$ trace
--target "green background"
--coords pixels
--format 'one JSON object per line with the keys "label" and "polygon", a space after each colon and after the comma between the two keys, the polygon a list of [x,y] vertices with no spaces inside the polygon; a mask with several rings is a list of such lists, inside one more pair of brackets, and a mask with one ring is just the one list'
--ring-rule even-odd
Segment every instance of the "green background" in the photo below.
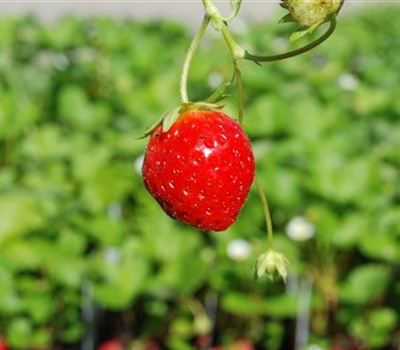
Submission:
{"label": "green background", "polygon": [[[179,105],[179,74],[191,36],[182,25],[172,22],[117,21],[107,18],[75,19],[69,16],[53,25],[44,25],[29,17],[0,19],[0,332],[14,349],[52,349],[79,342],[87,332],[82,319],[82,309],[90,308],[93,297],[97,321],[109,322],[108,335],[123,338],[130,347],[140,349],[150,339],[170,349],[193,349],[199,336],[213,332],[215,344],[230,345],[243,338],[265,350],[293,348],[299,289],[303,281],[312,281],[311,315],[309,343],[318,344],[325,350],[336,344],[348,348],[352,343],[372,349],[397,349],[400,335],[400,185],[400,67],[399,52],[400,12],[397,7],[380,7],[340,17],[337,30],[328,41],[310,53],[289,60],[260,66],[249,62],[243,62],[244,92],[246,108],[245,129],[253,142],[259,177],[270,202],[276,235],[274,246],[291,260],[288,285],[263,279],[253,282],[253,261],[265,249],[266,239],[261,203],[254,188],[236,224],[224,233],[203,233],[168,218],[144,189],[138,167],[147,142],[135,139],[167,110]],[[209,31],[190,72],[189,91],[192,100],[202,100],[213,91],[215,80],[230,79],[232,65],[225,44]],[[290,48],[287,38],[291,27],[270,22],[240,30],[231,28],[238,41],[251,52],[281,52]],[[291,240],[285,233],[286,224],[299,215],[315,226],[315,235],[305,243]],[[226,247],[237,238],[245,239],[252,247],[249,258],[239,261],[228,257]],[[238,115],[234,89],[223,110],[234,118]],[[215,318],[206,316],[210,303],[217,307]],[[118,319],[105,317],[108,311],[118,315]]]}

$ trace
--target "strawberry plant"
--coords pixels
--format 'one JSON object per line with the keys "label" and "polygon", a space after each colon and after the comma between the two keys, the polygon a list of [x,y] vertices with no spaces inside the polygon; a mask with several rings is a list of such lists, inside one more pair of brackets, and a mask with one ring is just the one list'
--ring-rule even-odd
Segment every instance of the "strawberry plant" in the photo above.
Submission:
{"label": "strawberry plant", "polygon": [[[336,17],[344,0],[332,2],[319,1],[305,6],[301,1],[284,1],[281,5],[289,10],[289,14],[281,20],[297,22],[310,33],[322,23],[329,21],[330,25],[325,34],[306,46],[286,53],[270,56],[260,56],[251,54],[240,46],[233,38],[228,28],[228,22],[234,19],[239,13],[242,0],[230,0],[231,12],[228,16],[222,16],[213,0],[203,0],[205,15],[200,27],[190,46],[183,64],[180,85],[181,105],[165,113],[159,121],[141,137],[151,136],[144,158],[143,170],[144,182],[147,189],[169,216],[203,230],[223,231],[230,227],[236,220],[245,201],[254,177],[255,169],[254,158],[249,141],[241,129],[244,119],[243,83],[240,63],[244,59],[258,63],[282,60],[296,56],[312,49],[327,39],[334,31],[336,24]],[[233,61],[233,75],[230,81],[222,85],[206,100],[194,103],[189,100],[187,85],[190,67],[196,51],[209,24],[221,35],[227,45]],[[260,277],[266,274],[272,279],[276,273],[286,279],[288,260],[282,254],[274,251],[272,225],[267,200],[260,183],[256,181],[257,188],[262,200],[268,234],[268,250],[257,258],[255,276]],[[224,106],[216,104],[227,97],[224,94],[227,87],[236,81],[238,103],[238,124],[228,122],[229,118],[218,112]]]}

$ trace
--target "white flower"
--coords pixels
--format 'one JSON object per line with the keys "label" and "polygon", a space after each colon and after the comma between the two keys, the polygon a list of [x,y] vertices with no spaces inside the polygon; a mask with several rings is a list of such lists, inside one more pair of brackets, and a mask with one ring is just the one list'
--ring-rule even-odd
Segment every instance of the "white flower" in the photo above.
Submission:
{"label": "white flower", "polygon": [[338,78],[338,83],[339,87],[343,89],[343,90],[352,91],[358,88],[359,84],[360,84],[359,81],[354,75],[350,74],[341,74]]}
{"label": "white flower", "polygon": [[235,239],[230,242],[227,247],[227,254],[229,258],[235,261],[241,261],[245,260],[250,256],[252,248],[249,242],[243,239]]}
{"label": "white flower", "polygon": [[323,348],[318,345],[314,344],[310,344],[310,346],[309,344],[307,348],[306,346],[306,350],[324,350]]}
{"label": "white flower", "polygon": [[117,265],[121,260],[121,255],[120,251],[116,248],[114,247],[108,247],[104,252],[104,259],[111,265]]}
{"label": "white flower", "polygon": [[107,209],[107,213],[108,217],[114,220],[120,220],[122,217],[122,208],[120,203],[114,202],[109,205]]}
{"label": "white flower", "polygon": [[212,72],[214,73],[210,73],[207,79],[208,86],[213,89],[215,89],[219,87],[224,81],[224,79],[223,75],[217,72]]}
{"label": "white flower", "polygon": [[297,241],[304,241],[309,239],[314,236],[315,230],[315,226],[309,221],[305,218],[300,216],[296,217],[295,217],[290,220],[286,227],[286,232],[287,234],[292,240]]}

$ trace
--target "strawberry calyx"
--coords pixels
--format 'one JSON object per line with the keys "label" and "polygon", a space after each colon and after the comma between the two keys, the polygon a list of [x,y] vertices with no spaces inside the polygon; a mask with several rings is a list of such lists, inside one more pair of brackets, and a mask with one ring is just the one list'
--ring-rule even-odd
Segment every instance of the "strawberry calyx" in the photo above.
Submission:
{"label": "strawberry calyx", "polygon": [[167,132],[172,126],[175,122],[179,120],[181,116],[188,112],[196,110],[199,111],[217,111],[221,110],[224,106],[222,105],[209,102],[193,102],[183,103],[179,106],[174,108],[167,111],[149,128],[142,134],[135,139],[142,139],[147,137],[151,135],[155,130],[161,126],[163,132]]}

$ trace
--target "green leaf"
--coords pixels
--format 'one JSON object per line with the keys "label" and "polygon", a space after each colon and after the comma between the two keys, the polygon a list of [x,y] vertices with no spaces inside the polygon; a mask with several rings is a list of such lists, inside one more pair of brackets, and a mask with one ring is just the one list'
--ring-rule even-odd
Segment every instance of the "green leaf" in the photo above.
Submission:
{"label": "green leaf", "polygon": [[30,347],[32,345],[31,340],[34,333],[32,322],[28,318],[24,317],[16,317],[11,320],[9,325],[7,329],[6,337],[7,341],[12,347],[25,349]]}
{"label": "green leaf", "polygon": [[25,194],[16,192],[5,195],[0,198],[0,249],[1,251],[1,246],[4,241],[12,237],[21,236],[30,232],[31,230],[36,229],[42,225],[43,221],[35,202],[31,197]]}
{"label": "green leaf", "polygon": [[24,310],[35,323],[36,324],[42,324],[48,322],[54,316],[55,308],[53,297],[48,294],[43,293],[38,295],[36,291],[31,291],[31,293],[24,296],[23,303]]}
{"label": "green leaf", "polygon": [[246,294],[237,292],[230,292],[223,296],[221,302],[221,306],[226,312],[245,317],[259,316],[267,314],[267,306],[265,300],[262,299],[250,294]]}
{"label": "green leaf", "polygon": [[142,258],[129,257],[118,263],[103,261],[102,264],[103,269],[100,271],[102,282],[96,283],[94,293],[96,300],[108,308],[117,310],[125,308],[143,291],[149,272],[149,266],[147,261]]}
{"label": "green leaf", "polygon": [[59,93],[58,104],[58,109],[61,118],[72,126],[79,130],[90,131],[95,131],[100,128],[105,127],[108,122],[111,115],[111,111],[108,105],[102,102],[93,102],[88,100],[86,93],[80,86],[74,85],[65,85]]}
{"label": "green leaf", "polygon": [[388,344],[392,333],[396,326],[398,321],[398,317],[395,311],[389,308],[384,307],[374,310],[370,313],[357,318],[350,324],[350,329],[353,336],[363,340],[366,344],[372,348],[381,348]]}
{"label": "green leaf", "polygon": [[374,259],[378,259],[384,261],[395,263],[400,263],[400,246],[399,239],[389,232],[383,230],[377,229],[373,231],[366,231],[363,236],[359,243],[359,247],[363,254],[368,257]]}
{"label": "green leaf", "polygon": [[389,283],[391,278],[389,269],[383,265],[371,264],[362,265],[357,267],[352,270],[340,289],[340,298],[343,302],[358,305],[366,305],[378,298],[384,293]]}
{"label": "green leaf", "polygon": [[383,332],[389,333],[393,331],[397,325],[399,316],[397,314],[393,309],[383,307],[376,310],[370,315],[370,323],[373,328],[378,331]]}
{"label": "green leaf", "polygon": [[364,240],[366,235],[373,235],[369,231],[371,224],[365,216],[361,214],[355,214],[344,217],[337,230],[336,229],[332,238],[332,243],[340,248],[344,249],[348,249],[357,246],[359,242]]}

